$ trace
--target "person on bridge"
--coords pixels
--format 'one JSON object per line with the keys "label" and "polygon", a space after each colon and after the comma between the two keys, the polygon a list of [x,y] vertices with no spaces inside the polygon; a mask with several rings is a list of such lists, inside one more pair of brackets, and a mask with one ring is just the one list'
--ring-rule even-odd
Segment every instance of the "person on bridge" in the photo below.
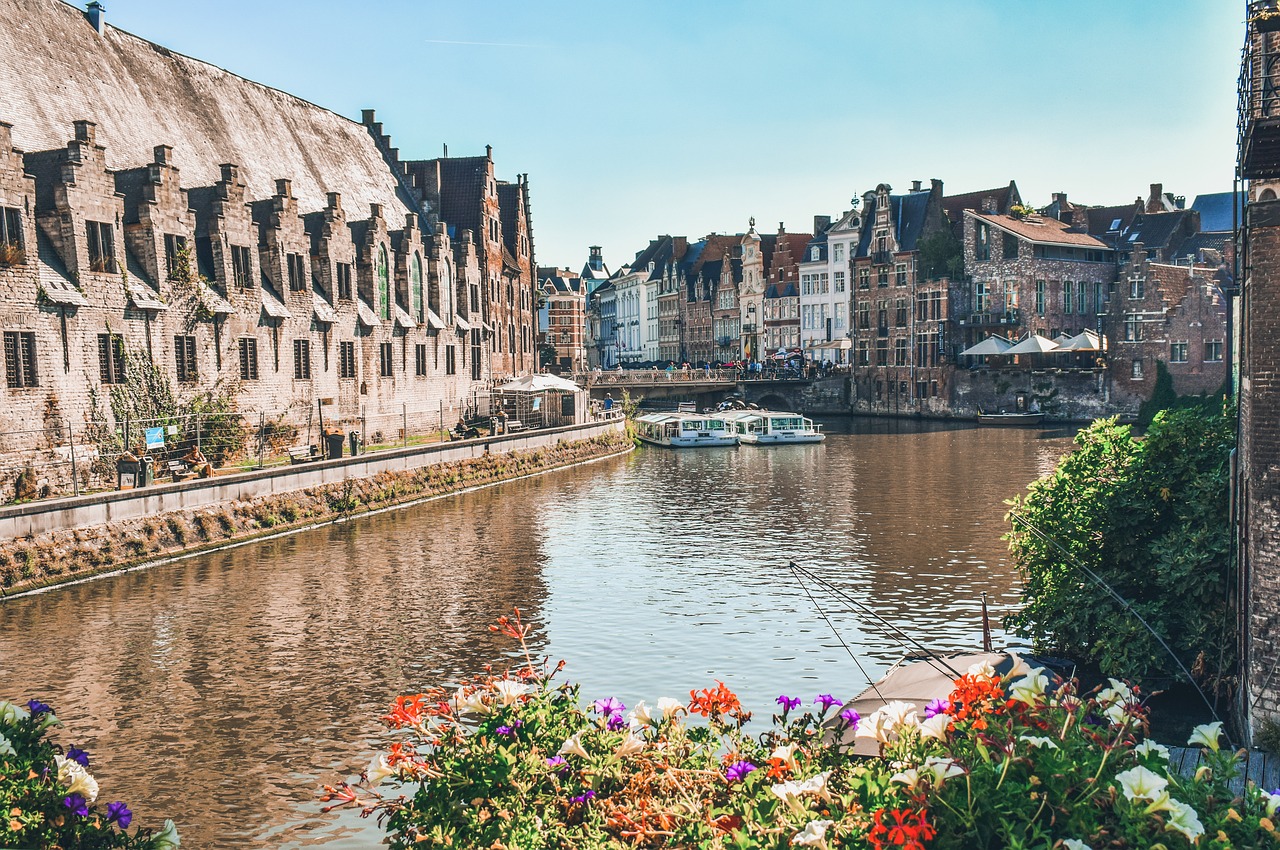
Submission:
{"label": "person on bridge", "polygon": [[610,393],[606,393],[603,405],[605,411],[609,411],[613,409],[614,403]]}

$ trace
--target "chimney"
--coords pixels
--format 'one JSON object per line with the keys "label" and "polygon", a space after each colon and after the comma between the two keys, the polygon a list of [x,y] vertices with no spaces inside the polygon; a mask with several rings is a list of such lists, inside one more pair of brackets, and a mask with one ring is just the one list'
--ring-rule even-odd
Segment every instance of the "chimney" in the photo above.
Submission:
{"label": "chimney", "polygon": [[1146,212],[1158,212],[1163,210],[1163,187],[1161,183],[1152,183],[1150,186],[1150,192],[1146,204]]}
{"label": "chimney", "polygon": [[383,208],[382,204],[376,203],[370,203],[370,218],[375,220],[377,219],[381,219],[383,215]]}
{"label": "chimney", "polygon": [[1175,207],[1180,210],[1185,209],[1186,201],[1186,196],[1175,196],[1174,201]]}
{"label": "chimney", "polygon": [[485,148],[486,150],[486,158],[492,160],[492,146],[487,144]]}
{"label": "chimney", "polygon": [[105,7],[97,0],[87,3],[86,12],[86,17],[89,23],[99,35],[104,34],[105,28]]}
{"label": "chimney", "polygon": [[221,181],[230,184],[238,182],[238,166],[234,164],[220,164]]}
{"label": "chimney", "polygon": [[74,140],[91,144],[95,143],[96,139],[96,126],[93,122],[85,120],[74,121]]}
{"label": "chimney", "polygon": [[1052,193],[1052,202],[1064,206],[1067,204],[1067,193],[1063,192]]}
{"label": "chimney", "polygon": [[361,121],[365,126],[370,126],[376,123],[376,110],[372,109],[363,109]]}
{"label": "chimney", "polygon": [[172,151],[172,147],[168,145],[158,145],[153,148],[153,160],[154,164],[162,165],[166,165],[170,164],[171,155]]}
{"label": "chimney", "polygon": [[674,251],[673,252],[674,256],[678,259],[684,256],[687,251],[687,237],[683,236],[677,236],[673,238]]}
{"label": "chimney", "polygon": [[922,191],[922,181],[918,180],[913,180],[912,183],[911,192],[916,193]]}
{"label": "chimney", "polygon": [[329,192],[326,196],[328,209],[334,210],[336,211],[341,209],[341,193],[337,192]]}
{"label": "chimney", "polygon": [[276,191],[276,195],[282,197],[287,198],[291,197],[291,179],[282,178],[275,180]]}
{"label": "chimney", "polygon": [[813,234],[817,236],[829,229],[832,221],[832,217],[827,215],[814,215]]}

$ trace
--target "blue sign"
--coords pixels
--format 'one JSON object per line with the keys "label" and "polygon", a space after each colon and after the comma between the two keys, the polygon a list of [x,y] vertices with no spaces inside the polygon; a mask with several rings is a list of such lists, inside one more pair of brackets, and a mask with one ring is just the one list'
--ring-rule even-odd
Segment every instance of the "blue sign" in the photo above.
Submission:
{"label": "blue sign", "polygon": [[146,448],[162,448],[164,445],[164,427],[145,428],[145,442]]}

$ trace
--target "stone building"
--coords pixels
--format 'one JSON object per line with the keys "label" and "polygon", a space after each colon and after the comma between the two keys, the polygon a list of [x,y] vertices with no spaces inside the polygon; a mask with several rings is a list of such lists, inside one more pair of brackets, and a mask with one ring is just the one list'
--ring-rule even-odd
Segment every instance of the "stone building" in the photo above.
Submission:
{"label": "stone building", "polygon": [[[944,349],[948,283],[945,278],[935,280],[922,273],[919,261],[920,242],[949,228],[943,208],[942,181],[933,179],[928,190],[918,186],[906,195],[893,195],[890,185],[881,184],[863,197],[861,231],[851,269],[853,277],[853,407],[860,412],[948,412],[946,376],[942,354]],[[924,307],[923,319],[916,308],[919,303]]]}
{"label": "stone building", "polygon": [[491,156],[403,163],[369,110],[360,123],[110,27],[96,3],[89,16],[57,0],[0,0],[0,196],[7,248],[0,256],[0,312],[8,345],[3,432],[39,423],[58,434],[101,421],[118,428],[118,413],[141,393],[144,375],[170,386],[179,401],[207,394],[231,409],[261,415],[294,434],[310,424],[318,407],[330,422],[394,414],[425,430],[461,416],[494,378],[533,369],[533,251],[526,178],[507,184],[494,179]]}
{"label": "stone building", "polygon": [[587,364],[587,282],[567,269],[540,269],[542,306],[539,310],[539,332],[541,344],[546,347],[546,356],[541,366],[569,373],[586,370]]}
{"label": "stone building", "polygon": [[763,297],[763,310],[764,344],[756,359],[763,359],[775,355],[782,349],[798,351],[800,344],[800,264],[805,256],[807,247],[813,238],[813,234],[787,233],[783,222],[779,224],[767,271],[769,283]]}

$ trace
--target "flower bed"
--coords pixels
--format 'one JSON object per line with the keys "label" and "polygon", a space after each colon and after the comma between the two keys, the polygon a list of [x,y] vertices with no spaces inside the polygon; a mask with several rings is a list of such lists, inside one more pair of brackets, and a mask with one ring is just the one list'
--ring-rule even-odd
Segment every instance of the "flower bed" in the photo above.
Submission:
{"label": "flower bed", "polygon": [[[891,703],[863,718],[827,693],[811,699],[779,695],[780,710],[758,735],[748,732],[751,716],[723,684],[690,694],[688,702],[665,699],[628,708],[612,697],[581,705],[577,687],[554,681],[561,669],[535,665],[525,649],[525,664],[519,670],[486,674],[455,689],[440,688],[398,698],[384,720],[400,737],[368,767],[358,784],[325,787],[328,809],[350,804],[382,819],[392,847],[593,848],[617,847],[770,848],[1093,848],[1278,847],[1273,820],[1280,796],[1251,786],[1233,794],[1237,755],[1220,749],[1219,723],[1198,728],[1190,743],[1205,748],[1204,763],[1191,779],[1170,772],[1165,748],[1143,738],[1147,719],[1139,695],[1120,681],[1089,695],[1022,663],[1002,678],[989,668],[973,668],[957,680],[949,700],[937,700],[920,713],[909,703]],[[837,742],[846,733],[876,742],[881,758],[855,758]],[[528,630],[517,613],[492,628],[523,643]]]}
{"label": "flower bed", "polygon": [[180,845],[174,822],[167,821],[159,832],[140,827],[128,833],[134,815],[124,802],[112,802],[103,807],[98,805],[99,785],[89,771],[90,755],[76,746],[65,750],[45,738],[49,730],[60,723],[48,705],[33,699],[24,706],[0,700],[0,847],[60,848],[64,850],[104,850],[111,848],[170,850]]}

